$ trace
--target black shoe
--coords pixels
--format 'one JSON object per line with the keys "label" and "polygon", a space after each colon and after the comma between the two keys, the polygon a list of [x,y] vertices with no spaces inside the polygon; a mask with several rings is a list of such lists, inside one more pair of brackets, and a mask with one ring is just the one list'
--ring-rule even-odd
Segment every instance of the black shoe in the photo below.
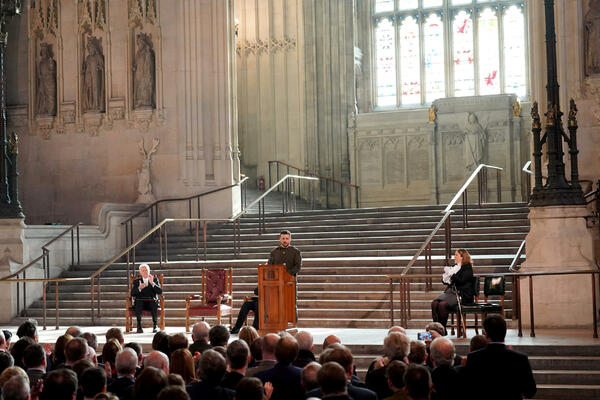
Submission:
{"label": "black shoe", "polygon": [[156,333],[158,330],[156,324],[153,328],[153,333]]}
{"label": "black shoe", "polygon": [[143,333],[143,329],[140,327],[137,328],[137,333]]}
{"label": "black shoe", "polygon": [[230,334],[238,334],[240,330],[240,329],[235,327],[230,330]]}

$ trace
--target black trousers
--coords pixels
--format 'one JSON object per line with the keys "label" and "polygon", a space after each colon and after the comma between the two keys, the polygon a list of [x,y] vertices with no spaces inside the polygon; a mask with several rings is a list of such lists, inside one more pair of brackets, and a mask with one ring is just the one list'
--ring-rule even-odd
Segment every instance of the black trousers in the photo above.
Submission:
{"label": "black trousers", "polygon": [[155,327],[157,324],[157,310],[158,306],[155,300],[135,300],[135,309],[138,327],[141,327],[141,318],[143,310],[148,310],[151,312],[153,324]]}
{"label": "black trousers", "polygon": [[258,330],[259,326],[258,309],[258,299],[252,299],[244,302],[240,309],[235,325],[233,329],[239,331],[246,320],[248,315],[249,311],[254,311],[254,316],[253,327]]}

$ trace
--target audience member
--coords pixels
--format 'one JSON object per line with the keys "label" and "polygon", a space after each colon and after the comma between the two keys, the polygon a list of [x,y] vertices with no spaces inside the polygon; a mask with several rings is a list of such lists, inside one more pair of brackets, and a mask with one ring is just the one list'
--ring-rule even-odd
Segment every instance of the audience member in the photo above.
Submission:
{"label": "audience member", "polygon": [[429,371],[426,367],[421,365],[412,364],[408,366],[404,375],[405,391],[408,396],[408,399],[413,400],[429,400],[432,385]]}
{"label": "audience member", "polygon": [[[334,362],[340,365],[344,369],[348,383],[347,388],[348,395],[354,400],[377,400],[377,395],[373,391],[353,383],[355,381],[359,381],[356,383],[361,383],[357,377],[353,376],[354,365],[353,362],[353,356],[351,352],[347,347],[340,344],[334,344],[329,347],[323,360],[323,365],[330,362]],[[307,393],[307,396],[321,397],[326,394],[317,389]]]}
{"label": "audience member", "polygon": [[326,350],[331,344],[336,343],[340,343],[341,345],[341,340],[337,336],[332,334],[332,335],[327,336],[324,340],[322,347],[322,351]]}
{"label": "audience member", "polygon": [[221,325],[217,325],[212,327],[209,331],[209,339],[211,347],[221,346],[226,347],[229,340],[230,336],[229,332],[225,326]]}
{"label": "audience member", "polygon": [[179,386],[175,385],[169,385],[162,389],[157,396],[157,400],[190,400],[190,397],[186,391],[184,387]]}
{"label": "audience member", "polygon": [[156,339],[157,340],[156,349],[157,350],[167,355],[167,357],[170,357],[170,353],[168,344],[169,342],[170,335],[169,335],[165,333],[165,335],[160,335],[157,339],[156,335],[153,340],[153,350],[154,348],[154,339]]}
{"label": "audience member", "polygon": [[426,345],[422,341],[418,341],[412,340],[410,343],[410,348],[408,356],[407,356],[409,363],[414,364],[425,364],[427,359],[427,352]]}
{"label": "audience member", "polygon": [[165,374],[169,374],[169,358],[163,353],[159,351],[153,351],[145,357],[144,362],[144,369],[150,366],[162,370]]}
{"label": "audience member", "polygon": [[259,337],[259,335],[256,329],[252,326],[245,326],[240,329],[238,336],[238,339],[243,340],[249,345],[257,338]]}
{"label": "audience member", "polygon": [[187,391],[190,396],[191,400],[209,399],[214,400],[233,400],[235,393],[233,390],[219,386],[226,371],[226,362],[224,357],[214,350],[210,349],[205,351],[200,359],[198,372],[200,381],[187,386]]}
{"label": "audience member", "polygon": [[189,345],[189,343],[187,337],[184,333],[177,333],[175,334],[170,336],[168,340],[169,351],[171,355],[174,351],[175,351],[179,349],[187,349]]}
{"label": "audience member", "polygon": [[118,353],[115,359],[116,377],[108,386],[108,391],[118,396],[120,400],[132,400],[133,396],[133,387],[135,383],[135,375],[138,361],[138,357],[134,350],[130,348],[125,348]]}
{"label": "audience member", "polygon": [[[165,331],[161,330],[154,334],[152,342],[152,350],[162,351],[159,349],[161,343],[165,337],[168,338],[169,335],[165,332]],[[168,343],[168,339],[167,338],[167,343]]]}
{"label": "audience member", "polygon": [[104,364],[109,366],[111,370],[111,376],[116,373],[115,362],[117,354],[122,351],[122,347],[118,340],[112,337],[103,347],[102,352],[102,360]]}
{"label": "audience member", "polygon": [[93,368],[94,366],[92,362],[90,360],[86,359],[82,359],[75,362],[70,369],[74,371],[77,376],[79,382],[83,373],[83,372],[89,368]]}
{"label": "audience member", "polygon": [[185,390],[186,386],[185,382],[181,376],[182,375],[171,373],[169,373],[167,377],[169,386],[173,385],[180,386]]}
{"label": "audience member", "polygon": [[247,370],[246,376],[251,377],[255,376],[258,373],[269,369],[274,367],[277,362],[275,356],[275,349],[277,344],[280,339],[279,336],[273,333],[269,333],[263,337],[262,358],[258,364],[254,367]]}
{"label": "audience member", "polygon": [[179,348],[172,352],[170,362],[170,373],[179,374],[183,379],[186,385],[194,382],[197,380],[196,377],[194,364],[194,360],[192,354],[188,350],[183,348]]}
{"label": "audience member", "polygon": [[[519,399],[523,397],[529,398],[534,396],[537,389],[529,361],[527,356],[506,347],[504,343],[507,328],[504,318],[499,315],[493,314],[487,316],[483,323],[485,336],[489,339],[489,344],[484,348],[468,354],[465,368],[466,378],[470,383],[469,387],[472,391],[472,397],[485,395],[486,399]],[[498,382],[509,382],[510,384],[497,385]]]}
{"label": "audience member", "polygon": [[30,387],[29,383],[26,378],[20,375],[15,375],[6,381],[1,387],[2,400],[30,400]]}
{"label": "audience member", "polygon": [[327,362],[322,367],[317,374],[317,377],[320,389],[323,395],[322,398],[332,400],[354,400],[354,398],[348,396],[347,389],[347,384],[346,373],[343,368],[337,362]]}
{"label": "audience member", "polygon": [[85,370],[79,380],[79,383],[83,394],[84,400],[92,400],[98,393],[106,392],[107,377],[105,371],[101,368],[97,367],[93,367]]}
{"label": "audience member", "polygon": [[65,368],[62,368],[49,372],[44,379],[42,392],[40,393],[39,400],[73,400],[77,391],[78,383],[77,377],[74,371]]}
{"label": "audience member", "polygon": [[126,348],[130,348],[136,353],[137,359],[137,365],[136,370],[139,371],[143,364],[144,357],[143,354],[142,347],[139,343],[135,342],[130,342],[124,345],[124,349]]}
{"label": "audience member", "polygon": [[38,342],[37,321],[30,319],[21,324],[18,328],[16,333],[19,338],[28,337],[32,338],[36,342]]}
{"label": "audience member", "polygon": [[14,359],[10,353],[4,352],[0,352],[0,374],[6,369],[14,366]]}
{"label": "audience member", "polygon": [[299,349],[299,353],[297,358],[293,363],[293,365],[302,368],[311,362],[317,361],[313,353],[314,349],[313,340],[313,336],[310,332],[306,331],[299,331],[295,337],[298,342]]}
{"label": "audience member", "polygon": [[223,387],[235,390],[238,384],[245,375],[248,366],[249,356],[249,348],[246,342],[243,340],[238,339],[230,343],[227,348],[226,360],[228,367],[228,371],[225,375],[221,383]]}
{"label": "audience member", "polygon": [[54,349],[51,355],[51,368],[46,369],[55,369],[59,366],[64,364],[66,362],[65,353],[66,344],[70,341],[73,337],[69,335],[62,335],[56,340],[55,344]]}
{"label": "audience member", "polygon": [[202,321],[193,325],[192,330],[192,337],[193,343],[189,346],[189,350],[193,355],[197,352],[201,354],[206,350],[210,349],[212,346],[208,343],[209,339],[209,335],[210,327],[208,323]]}
{"label": "audience member", "polygon": [[40,379],[43,379],[46,373],[46,355],[43,348],[40,344],[32,344],[27,347],[24,352],[23,357],[26,372],[29,378],[30,383],[32,387],[35,386]]}
{"label": "audience member", "polygon": [[407,364],[401,361],[397,360],[392,360],[388,365],[386,372],[386,374],[388,385],[393,394],[385,399],[383,400],[406,400],[407,396],[403,389],[405,388],[404,379],[404,375],[407,368]]}
{"label": "audience member", "polygon": [[388,331],[387,333],[388,335],[393,332],[398,332],[406,335],[407,334],[405,328],[395,325],[397,326],[392,326]]}
{"label": "audience member", "polygon": [[75,326],[72,326],[66,329],[65,334],[70,335],[75,338],[76,337],[80,337],[82,333],[81,329],[79,327]]}
{"label": "audience member", "polygon": [[484,335],[476,335],[471,338],[469,352],[471,352],[485,348],[488,344],[489,342],[488,338]]}
{"label": "audience member", "polygon": [[271,382],[273,386],[273,392],[271,400],[293,400],[295,399],[304,400],[304,392],[301,383],[301,369],[290,364],[296,359],[299,350],[297,340],[291,336],[281,338],[277,343],[275,349],[275,357],[277,362],[273,368],[262,371],[255,374],[263,383],[267,382]]}
{"label": "audience member", "polygon": [[2,330],[3,336],[4,334],[5,344],[5,351],[9,351],[7,350],[10,349],[12,334],[10,330]]}
{"label": "audience member", "polygon": [[94,348],[92,349],[97,352],[97,336],[93,333],[89,332],[85,332],[81,334],[82,339],[83,338],[87,341],[88,347]]}
{"label": "audience member", "polygon": [[27,384],[30,385],[29,379],[26,373],[22,368],[17,366],[13,366],[6,369],[0,375],[0,387],[1,387],[11,378],[18,375],[22,376],[27,380]]}
{"label": "audience member", "polygon": [[262,360],[263,356],[263,345],[264,341],[263,337],[257,337],[253,342],[249,344],[251,356],[251,361],[249,364],[249,368],[252,368],[258,365],[258,363]]}
{"label": "audience member", "polygon": [[308,364],[302,369],[301,376],[301,384],[307,394],[314,389],[318,389],[319,387],[318,385],[317,374],[322,365],[315,361]]}
{"label": "audience member", "polygon": [[167,374],[161,370],[153,367],[148,366],[145,367],[136,380],[133,391],[133,396],[134,400],[156,400],[159,392],[168,385]]}
{"label": "audience member", "polygon": [[384,353],[384,357],[376,360],[370,365],[366,376],[366,381],[367,387],[377,393],[378,397],[382,399],[389,397],[393,394],[387,383],[386,372],[386,368],[390,361],[397,360],[408,363],[407,357],[410,345],[410,339],[406,335],[396,332],[391,332],[384,340],[384,344],[383,349]]}
{"label": "audience member", "polygon": [[88,349],[86,340],[80,337],[75,337],[66,343],[65,350],[65,356],[66,360],[64,366],[71,369],[73,364],[78,361],[87,358]]}
{"label": "audience member", "polygon": [[104,393],[99,393],[92,399],[95,400],[120,400],[117,396],[109,392],[102,392]]}
{"label": "audience member", "polygon": [[1,329],[0,331],[0,352],[3,352],[8,351],[9,347],[8,348],[8,344],[5,338],[4,332]]}
{"label": "audience member", "polygon": [[434,368],[430,375],[433,383],[432,399],[437,400],[446,399],[450,400],[464,397],[464,388],[458,372],[453,366],[455,354],[455,347],[453,342],[449,339],[445,337],[439,337],[432,341],[430,348],[431,356]]}
{"label": "audience member", "polygon": [[[237,387],[235,396],[235,400],[261,400],[265,397],[264,393],[267,389],[263,387],[262,382],[257,378],[250,377],[246,377],[241,379]],[[268,393],[267,398],[270,398],[270,393]]]}
{"label": "audience member", "polygon": [[23,357],[25,349],[29,346],[37,342],[29,336],[23,336],[12,346],[11,353],[14,359],[14,364],[24,369],[26,368],[23,362]]}

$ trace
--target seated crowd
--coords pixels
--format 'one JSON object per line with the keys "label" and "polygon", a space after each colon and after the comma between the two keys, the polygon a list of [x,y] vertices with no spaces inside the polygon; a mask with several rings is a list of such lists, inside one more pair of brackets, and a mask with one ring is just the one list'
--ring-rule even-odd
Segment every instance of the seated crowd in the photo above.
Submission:
{"label": "seated crowd", "polygon": [[[18,341],[10,344],[10,331],[0,332],[0,384],[2,400],[50,399],[163,400],[195,399],[280,400],[328,399],[461,399],[465,398],[510,399],[534,396],[537,388],[526,356],[506,348],[503,343],[507,325],[501,316],[491,315],[484,322],[485,336],[477,335],[471,341],[470,353],[464,358],[456,355],[454,343],[446,337],[444,327],[438,323],[428,324],[427,328],[433,338],[424,342],[410,339],[402,327],[392,327],[384,339],[383,354],[370,364],[364,381],[357,376],[352,352],[334,334],[326,337],[320,354],[316,355],[311,332],[300,331],[294,336],[286,332],[270,333],[261,338],[253,327],[242,327],[237,340],[230,341],[229,329],[221,325],[211,327],[205,322],[198,322],[193,327],[191,345],[184,333],[168,334],[161,330],[154,335],[151,352],[144,355],[140,344],[134,342],[126,343],[120,328],[111,328],[106,333],[106,342],[99,354],[96,335],[71,326],[52,346],[39,344],[35,321],[26,321],[17,330]],[[503,385],[498,382],[511,382]]]}

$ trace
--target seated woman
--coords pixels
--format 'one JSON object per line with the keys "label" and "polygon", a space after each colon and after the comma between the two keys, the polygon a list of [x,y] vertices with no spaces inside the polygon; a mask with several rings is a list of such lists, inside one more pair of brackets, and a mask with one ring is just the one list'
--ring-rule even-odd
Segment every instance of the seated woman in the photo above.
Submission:
{"label": "seated woman", "polygon": [[461,297],[461,304],[472,304],[474,299],[473,286],[473,272],[471,259],[470,255],[466,249],[459,249],[455,252],[454,259],[456,264],[452,267],[445,267],[442,281],[446,286],[445,291],[432,301],[431,305],[433,321],[441,323],[445,329],[448,318],[450,312],[456,310],[458,303],[457,296]]}

